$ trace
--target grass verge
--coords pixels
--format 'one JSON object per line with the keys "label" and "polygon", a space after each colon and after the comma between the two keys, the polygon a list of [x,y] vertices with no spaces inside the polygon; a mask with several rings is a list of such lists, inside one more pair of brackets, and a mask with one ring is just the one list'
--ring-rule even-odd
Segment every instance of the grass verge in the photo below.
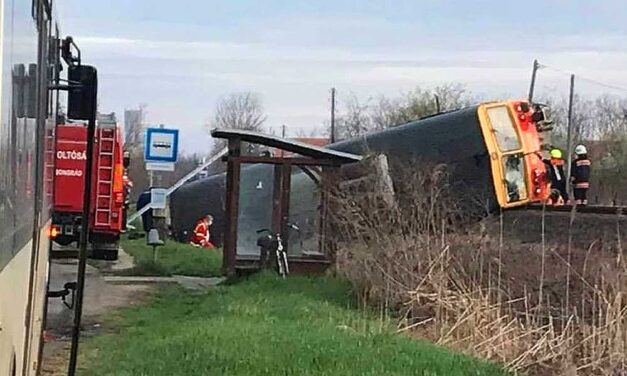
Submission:
{"label": "grass verge", "polygon": [[127,309],[112,317],[109,325],[115,328],[116,333],[90,338],[82,345],[81,374],[90,375],[386,375],[506,375],[498,367],[416,340],[395,334],[387,321],[356,307],[349,284],[340,279],[293,277],[283,281],[271,274],[262,274],[233,285],[219,287],[202,294],[190,294],[174,288],[162,292],[156,300],[147,306]]}
{"label": "grass verge", "polygon": [[173,274],[180,274],[194,276],[212,277],[221,275],[222,259],[222,251],[220,250],[199,248],[169,240],[164,246],[158,247],[158,257],[156,261],[154,260],[152,247],[148,246],[145,238],[130,240],[124,236],[121,241],[122,248],[128,253],[134,257],[135,263],[135,267],[130,270],[125,271],[123,274],[151,276],[169,276]]}

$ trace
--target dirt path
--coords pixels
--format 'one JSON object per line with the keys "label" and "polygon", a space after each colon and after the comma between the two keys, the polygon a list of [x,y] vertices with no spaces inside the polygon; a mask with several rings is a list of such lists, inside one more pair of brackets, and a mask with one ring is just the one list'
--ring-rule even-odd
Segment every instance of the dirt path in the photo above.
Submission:
{"label": "dirt path", "polygon": [[[107,314],[118,308],[144,303],[155,290],[156,285],[133,285],[113,284],[105,282],[99,269],[88,264],[87,269],[82,324],[82,338],[97,334],[100,330],[100,324]],[[64,306],[60,299],[49,299],[46,329],[47,336],[44,347],[42,363],[42,375],[67,375],[67,361],[69,356],[70,340],[73,317],[73,311]],[[51,267],[51,273],[50,290],[62,289],[65,282],[76,280],[77,260],[55,260]]]}

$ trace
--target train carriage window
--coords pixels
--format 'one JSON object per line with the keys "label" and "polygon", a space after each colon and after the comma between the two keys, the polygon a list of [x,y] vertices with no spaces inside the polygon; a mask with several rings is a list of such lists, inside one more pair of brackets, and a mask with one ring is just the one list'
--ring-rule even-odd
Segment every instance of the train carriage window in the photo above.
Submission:
{"label": "train carriage window", "polygon": [[505,106],[499,106],[486,109],[488,116],[499,147],[503,152],[511,151],[520,149],[521,147],[520,141],[507,107]]}
{"label": "train carriage window", "polygon": [[525,178],[524,161],[523,157],[520,155],[508,155],[503,157],[504,172],[505,178],[504,184],[507,191],[508,202],[511,203],[527,199],[527,190]]}

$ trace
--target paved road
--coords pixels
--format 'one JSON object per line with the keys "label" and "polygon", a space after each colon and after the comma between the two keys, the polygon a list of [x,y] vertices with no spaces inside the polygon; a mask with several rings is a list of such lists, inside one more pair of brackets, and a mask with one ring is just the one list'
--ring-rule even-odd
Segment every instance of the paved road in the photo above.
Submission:
{"label": "paved road", "polygon": [[[100,324],[107,314],[117,308],[139,304],[145,301],[155,287],[154,285],[127,285],[107,283],[104,279],[99,267],[111,268],[113,263],[98,265],[99,269],[88,264],[86,270],[85,290],[83,307],[82,328],[83,337],[98,331]],[[65,369],[67,357],[69,356],[69,343],[73,321],[73,311],[64,306],[60,298],[49,298],[48,303],[46,330],[49,340],[45,342],[42,370],[43,375],[62,375]],[[77,267],[77,260],[67,259],[53,260],[50,272],[50,290],[60,290],[66,282],[76,281]],[[122,263],[129,262],[126,258]],[[117,269],[120,263],[115,263]]]}

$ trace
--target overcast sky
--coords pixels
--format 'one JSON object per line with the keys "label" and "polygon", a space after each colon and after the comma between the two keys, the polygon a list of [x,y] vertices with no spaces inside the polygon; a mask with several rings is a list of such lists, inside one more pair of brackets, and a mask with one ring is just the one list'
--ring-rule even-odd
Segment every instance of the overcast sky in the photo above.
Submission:
{"label": "overcast sky", "polygon": [[[607,83],[627,87],[627,5],[624,0],[503,1],[429,0],[360,1],[354,0],[305,1],[113,0],[104,1],[58,0],[57,6],[62,19],[62,33],[74,36],[82,51],[84,62],[98,66],[100,77],[100,109],[105,112],[114,111],[122,118],[124,109],[147,103],[148,122],[181,128],[182,148],[188,152],[201,152],[211,147],[212,142],[203,125],[210,117],[217,99],[230,92],[253,91],[261,94],[268,117],[266,125],[277,129],[284,123],[290,134],[319,127],[329,116],[329,89],[336,86],[340,102],[350,91],[363,98],[380,94],[395,95],[418,86],[428,87],[456,81],[487,98],[526,97],[533,58],[538,58],[542,63]],[[568,75],[546,69],[539,73],[539,95],[567,93]],[[607,90],[588,82],[578,82],[579,92],[594,93]]]}

